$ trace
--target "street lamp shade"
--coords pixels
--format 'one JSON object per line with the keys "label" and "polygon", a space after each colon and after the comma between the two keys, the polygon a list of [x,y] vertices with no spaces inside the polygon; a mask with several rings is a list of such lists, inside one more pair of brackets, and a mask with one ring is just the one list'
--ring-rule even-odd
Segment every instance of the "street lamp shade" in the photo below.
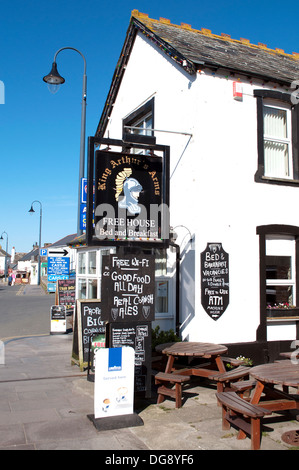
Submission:
{"label": "street lamp shade", "polygon": [[58,73],[57,66],[56,62],[54,61],[52,65],[52,68],[49,74],[43,77],[43,80],[47,83],[53,85],[60,85],[64,83],[65,81],[65,79]]}
{"label": "street lamp shade", "polygon": [[47,83],[49,91],[54,94],[57,92],[61,84],[65,83],[65,79],[58,73],[57,69],[57,65],[55,61],[54,61],[52,65],[52,68],[49,74],[43,77],[43,80]]}
{"label": "street lamp shade", "polygon": [[34,208],[33,210],[33,205],[31,205],[31,207],[29,211],[27,212],[31,213],[35,213]]}

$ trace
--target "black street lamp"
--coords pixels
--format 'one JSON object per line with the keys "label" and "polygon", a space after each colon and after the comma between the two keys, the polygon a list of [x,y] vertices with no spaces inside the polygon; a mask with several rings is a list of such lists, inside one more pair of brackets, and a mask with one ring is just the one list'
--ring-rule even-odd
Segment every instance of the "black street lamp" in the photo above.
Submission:
{"label": "black street lamp", "polygon": [[36,212],[35,211],[33,208],[33,204],[35,203],[39,203],[40,205],[40,215],[39,234],[39,240],[38,259],[38,282],[37,280],[38,285],[40,285],[41,273],[40,259],[41,241],[41,237],[42,219],[42,205],[40,201],[36,200],[32,202],[30,210],[28,212],[32,214]]}
{"label": "black street lamp", "polygon": [[5,261],[5,266],[4,270],[5,274],[5,281],[6,283],[7,276],[8,272],[7,274],[8,268],[7,264],[8,248],[8,236],[7,232],[3,231],[1,235],[0,240],[3,240],[3,234],[6,234],[6,244]]}
{"label": "black street lamp", "polygon": [[63,50],[68,49],[73,50],[79,53],[83,59],[84,63],[83,84],[82,95],[81,118],[81,127],[80,150],[79,175],[78,196],[77,228],[77,234],[80,235],[84,232],[80,227],[80,217],[81,195],[81,181],[84,176],[85,154],[85,143],[86,121],[86,106],[87,86],[86,65],[86,61],[84,55],[78,50],[72,47],[64,47],[55,52],[54,59],[52,64],[52,68],[49,74],[43,77],[43,80],[47,83],[50,88],[54,87],[54,92],[56,92],[58,87],[66,81],[58,72],[57,67],[56,58],[59,52]]}

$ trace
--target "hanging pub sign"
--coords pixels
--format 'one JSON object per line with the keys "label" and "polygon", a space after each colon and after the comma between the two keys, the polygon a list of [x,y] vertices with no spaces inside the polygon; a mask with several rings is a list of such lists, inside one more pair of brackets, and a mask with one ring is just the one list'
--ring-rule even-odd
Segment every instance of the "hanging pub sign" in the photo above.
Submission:
{"label": "hanging pub sign", "polygon": [[168,239],[169,217],[163,174],[163,158],[156,155],[121,153],[98,150],[95,154],[95,235],[98,240],[144,241],[159,242],[164,239]]}
{"label": "hanging pub sign", "polygon": [[221,243],[207,243],[206,249],[201,254],[201,302],[204,309],[213,320],[218,320],[220,316],[224,313],[229,303],[229,256],[223,248]]}
{"label": "hanging pub sign", "polygon": [[116,254],[102,256],[102,273],[101,302],[102,320],[109,322],[118,322],[145,321],[150,322],[155,319],[155,257],[146,255],[136,255],[128,254],[123,256]]}

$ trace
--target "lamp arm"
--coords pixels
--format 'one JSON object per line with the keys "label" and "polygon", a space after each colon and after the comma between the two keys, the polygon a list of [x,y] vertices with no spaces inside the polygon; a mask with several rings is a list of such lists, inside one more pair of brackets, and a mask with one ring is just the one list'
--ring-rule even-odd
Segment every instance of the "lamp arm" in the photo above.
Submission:
{"label": "lamp arm", "polygon": [[86,60],[84,56],[78,49],[71,47],[67,47],[69,46],[61,48],[55,53],[54,58],[54,62],[56,62],[56,58],[59,53],[63,50],[64,50],[68,49],[73,50],[79,53],[83,59],[84,63],[84,75],[86,75]]}

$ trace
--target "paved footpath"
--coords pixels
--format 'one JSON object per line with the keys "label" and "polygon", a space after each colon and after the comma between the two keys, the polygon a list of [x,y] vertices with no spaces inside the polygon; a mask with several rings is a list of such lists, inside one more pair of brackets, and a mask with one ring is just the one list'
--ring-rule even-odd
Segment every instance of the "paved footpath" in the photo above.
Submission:
{"label": "paved footpath", "polygon": [[[237,430],[222,431],[221,422],[221,408],[217,406],[214,386],[195,379],[184,392],[183,406],[176,410],[174,400],[167,399],[160,405],[156,405],[156,394],[154,385],[151,399],[136,401],[135,410],[144,425],[129,428],[108,430],[97,430],[87,416],[93,414],[94,400],[94,384],[87,380],[86,372],[81,372],[77,366],[71,364],[72,334],[62,335],[30,335],[2,338],[4,347],[0,349],[0,450],[109,450],[120,456],[122,450],[137,456],[139,450],[154,455],[155,451],[178,452],[185,455],[196,455],[198,450],[250,450],[250,439],[236,440]],[[289,450],[291,446],[282,441],[281,436],[287,431],[299,429],[299,424],[295,412],[288,419],[283,415],[271,415],[264,422],[261,450]],[[18,291],[20,297],[31,295],[41,295],[41,291],[37,288],[27,286]]]}
{"label": "paved footpath", "polygon": [[[217,406],[215,398],[215,389],[196,383],[184,393],[185,398],[182,408],[176,409],[171,398],[160,405],[155,404],[156,397],[154,392],[151,400],[144,400],[137,405],[139,409],[135,410],[143,420],[143,426],[111,430],[97,430],[86,415],[93,414],[93,383],[88,381],[85,372],[81,372],[77,366],[71,364],[72,334],[38,336],[9,340],[5,344],[5,364],[0,365],[0,449],[93,450],[131,451],[150,450],[188,451],[205,450],[250,450],[250,439],[237,441],[235,430],[221,431],[221,409]],[[273,417],[268,419],[262,441],[262,450],[285,450],[291,448],[281,440],[281,436],[285,431],[299,429],[299,424],[296,420],[288,421]]]}

